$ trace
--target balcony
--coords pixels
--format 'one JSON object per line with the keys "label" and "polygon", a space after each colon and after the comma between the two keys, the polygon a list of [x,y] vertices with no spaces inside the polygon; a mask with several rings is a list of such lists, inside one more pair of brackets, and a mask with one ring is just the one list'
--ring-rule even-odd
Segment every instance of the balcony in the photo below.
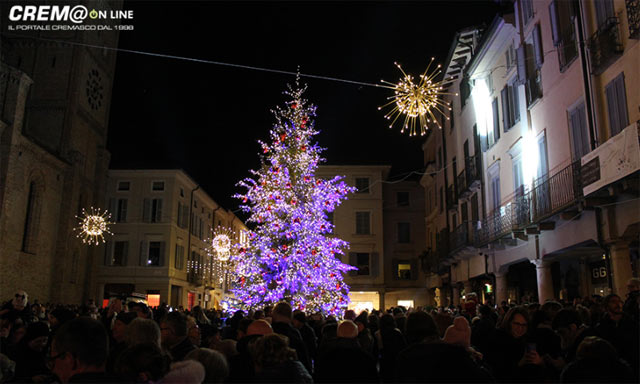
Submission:
{"label": "balcony", "polygon": [[547,218],[561,211],[574,203],[579,198],[583,196],[581,178],[581,170],[580,161],[577,161],[550,177],[544,176],[534,182],[534,186],[530,193],[532,221],[538,222]]}
{"label": "balcony", "polygon": [[562,72],[572,63],[577,56],[577,42],[575,36],[575,27],[573,21],[570,25],[562,35],[563,37],[559,42],[557,48],[560,70]]}
{"label": "balcony", "polygon": [[523,231],[526,226],[530,223],[529,216],[529,205],[528,194],[515,194],[517,195],[506,204],[490,212],[486,218],[482,220],[481,225],[476,234],[476,246],[481,247],[507,236],[511,238],[513,233],[517,231]]}
{"label": "balcony", "polygon": [[475,233],[473,230],[472,222],[466,222],[459,225],[449,236],[449,255],[460,252],[466,248],[470,248],[474,247],[475,243],[474,235]]}
{"label": "balcony", "polygon": [[540,71],[536,70],[533,74],[528,77],[526,81],[526,86],[527,106],[529,107],[535,103],[539,99],[542,97],[542,89]]}
{"label": "balcony", "polygon": [[446,193],[447,203],[446,203],[448,211],[449,210],[455,210],[457,209],[458,201],[457,197],[456,190],[457,189],[455,185],[449,185],[447,188]]}
{"label": "balcony", "polygon": [[481,176],[481,157],[478,155],[465,158],[465,168],[457,177],[457,186],[458,198],[461,199],[468,198],[473,192],[479,188]]}
{"label": "balcony", "polygon": [[592,70],[592,74],[598,75],[605,71],[611,63],[612,63],[623,53],[623,48],[620,37],[619,21],[617,17],[612,17],[607,19],[589,39],[589,44],[590,58]]}
{"label": "balcony", "polygon": [[640,39],[640,0],[625,0],[626,5],[628,22],[629,32],[629,38],[634,39]]}

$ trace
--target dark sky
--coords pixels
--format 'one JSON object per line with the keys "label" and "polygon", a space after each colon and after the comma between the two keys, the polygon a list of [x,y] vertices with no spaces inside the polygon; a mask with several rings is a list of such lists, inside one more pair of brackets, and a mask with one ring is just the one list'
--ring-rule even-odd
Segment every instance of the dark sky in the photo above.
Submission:
{"label": "dark sky", "polygon": [[[126,1],[123,9],[134,9],[134,31],[120,32],[120,48],[295,72],[298,65],[303,73],[377,84],[381,79],[396,82],[401,75],[393,63],[400,62],[406,72],[420,75],[433,55],[439,63],[445,59],[456,31],[468,26],[490,23],[499,8],[494,1],[339,2],[138,2]],[[259,165],[257,139],[266,140],[274,120],[269,110],[286,101],[282,92],[294,76],[218,65],[199,63],[120,52],[118,56],[111,110],[108,147],[112,154],[111,168],[182,168],[219,203],[234,211],[239,203],[229,196],[240,190],[234,185]],[[330,164],[390,164],[395,175],[422,168],[421,138],[401,135],[398,127],[391,130],[378,107],[386,102],[391,90],[318,79],[302,78],[308,85],[307,99],[318,106],[316,126],[321,132],[317,137],[319,144],[328,149],[323,154]]]}

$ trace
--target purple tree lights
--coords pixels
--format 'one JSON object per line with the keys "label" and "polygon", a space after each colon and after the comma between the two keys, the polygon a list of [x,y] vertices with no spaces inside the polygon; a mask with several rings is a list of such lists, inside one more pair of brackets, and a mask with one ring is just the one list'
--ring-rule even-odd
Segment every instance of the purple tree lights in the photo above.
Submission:
{"label": "purple tree lights", "polygon": [[291,98],[284,108],[277,107],[274,113],[276,121],[270,133],[271,143],[258,142],[262,145],[262,167],[258,170],[252,170],[253,177],[245,179],[237,184],[247,189],[245,193],[233,196],[242,200],[241,209],[250,214],[249,222],[257,223],[255,230],[249,232],[247,245],[239,245],[234,257],[237,267],[235,273],[237,277],[232,290],[238,300],[248,307],[257,307],[286,300],[298,309],[333,314],[342,313],[349,303],[349,288],[343,281],[343,274],[355,268],[339,261],[349,244],[331,234],[334,226],[327,218],[327,213],[332,211],[355,189],[347,185],[337,176],[329,180],[315,178],[315,172],[319,163],[325,160],[319,156],[322,150],[311,138],[319,132],[314,129],[315,106],[309,104],[301,97],[307,87],[300,88],[298,78],[294,90],[290,85],[285,93]]}

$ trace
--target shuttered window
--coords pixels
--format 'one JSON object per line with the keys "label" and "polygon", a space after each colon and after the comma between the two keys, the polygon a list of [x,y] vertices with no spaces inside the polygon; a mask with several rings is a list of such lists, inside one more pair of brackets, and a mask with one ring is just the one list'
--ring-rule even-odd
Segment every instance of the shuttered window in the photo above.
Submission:
{"label": "shuttered window", "polygon": [[589,137],[587,129],[586,120],[585,106],[584,102],[582,102],[568,112],[572,146],[572,154],[574,161],[580,159],[590,151],[589,144]]}
{"label": "shuttered window", "polygon": [[605,88],[611,136],[612,137],[616,135],[628,125],[628,117],[626,95],[624,80],[624,73],[621,73],[608,84]]}

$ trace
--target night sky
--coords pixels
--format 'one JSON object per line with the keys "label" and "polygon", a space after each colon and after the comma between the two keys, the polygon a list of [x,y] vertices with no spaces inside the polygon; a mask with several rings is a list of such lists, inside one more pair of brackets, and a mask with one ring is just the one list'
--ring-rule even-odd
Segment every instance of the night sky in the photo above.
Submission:
{"label": "night sky", "polygon": [[[405,71],[416,76],[423,72],[433,55],[438,63],[445,60],[455,32],[465,27],[490,23],[500,7],[494,2],[475,1],[357,2],[148,2],[125,1],[123,9],[134,9],[134,31],[120,32],[119,48],[172,55],[293,72],[300,66],[301,73],[332,77],[366,83],[379,83],[380,79],[396,82],[401,75],[393,63],[399,61]],[[235,210],[239,202],[230,196],[240,190],[235,184],[259,166],[257,139],[266,140],[274,119],[269,111],[286,100],[282,93],[295,76],[217,65],[199,63],[120,52],[117,59],[108,141],[112,168],[182,168],[215,200],[226,208]],[[316,138],[321,146],[327,148],[323,155],[329,164],[390,164],[395,178],[422,167],[422,138],[400,134],[398,126],[391,131],[379,108],[393,91],[386,89],[304,77],[303,82],[308,84],[307,99],[318,107],[316,126],[321,132]]]}

